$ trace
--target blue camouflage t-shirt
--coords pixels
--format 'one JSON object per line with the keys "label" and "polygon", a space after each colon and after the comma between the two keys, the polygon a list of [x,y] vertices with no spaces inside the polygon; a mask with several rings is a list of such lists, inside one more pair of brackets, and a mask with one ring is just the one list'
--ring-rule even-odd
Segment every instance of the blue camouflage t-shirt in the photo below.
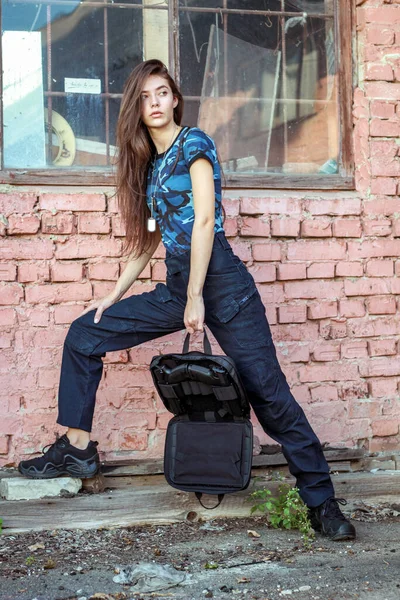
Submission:
{"label": "blue camouflage t-shirt", "polygon": [[[169,254],[180,254],[190,249],[192,231],[194,220],[193,194],[189,170],[192,164],[199,158],[203,158],[209,161],[213,168],[215,189],[215,220],[214,233],[224,231],[222,223],[221,182],[221,173],[214,141],[202,129],[184,127],[179,133],[172,145],[163,153],[156,156],[153,170],[151,164],[148,171],[146,196],[148,206],[151,212],[152,197],[155,197],[153,215],[160,229],[163,243]],[[158,172],[162,165],[162,171]]]}

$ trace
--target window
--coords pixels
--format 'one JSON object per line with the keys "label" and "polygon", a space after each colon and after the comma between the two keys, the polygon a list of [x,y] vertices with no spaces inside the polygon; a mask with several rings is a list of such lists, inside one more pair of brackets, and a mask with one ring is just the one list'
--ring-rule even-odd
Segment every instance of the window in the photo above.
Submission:
{"label": "window", "polygon": [[201,127],[216,139],[227,187],[347,188],[352,186],[351,135],[351,8],[346,0],[29,0],[2,0],[2,114],[3,136],[1,181],[12,183],[80,183],[94,184],[111,182],[116,126],[124,82],[133,68],[143,59],[161,58],[180,84],[185,99],[184,123]]}

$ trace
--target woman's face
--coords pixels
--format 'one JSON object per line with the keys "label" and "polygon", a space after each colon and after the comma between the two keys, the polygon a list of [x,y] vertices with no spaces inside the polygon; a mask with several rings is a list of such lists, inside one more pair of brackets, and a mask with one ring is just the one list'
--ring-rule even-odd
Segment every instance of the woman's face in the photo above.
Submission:
{"label": "woman's face", "polygon": [[167,80],[157,75],[153,75],[148,77],[144,84],[141,96],[141,119],[148,128],[162,128],[168,125],[173,119],[173,111],[178,103],[178,98],[174,97],[171,89]]}

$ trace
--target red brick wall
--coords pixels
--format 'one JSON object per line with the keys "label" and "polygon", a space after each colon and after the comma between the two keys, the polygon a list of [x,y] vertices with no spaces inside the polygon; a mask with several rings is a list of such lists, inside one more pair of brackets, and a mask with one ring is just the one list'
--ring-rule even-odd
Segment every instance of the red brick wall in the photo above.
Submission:
{"label": "red brick wall", "polygon": [[[400,145],[400,10],[399,1],[357,1],[357,40],[355,44],[358,84],[354,96],[354,140],[357,190],[353,192],[305,193],[270,191],[225,193],[226,230],[237,253],[249,265],[264,300],[281,362],[296,396],[323,442],[381,450],[399,448],[400,318],[397,311],[400,298]],[[26,189],[8,187],[0,192],[0,343],[1,351],[0,464],[7,464],[35,451],[53,440],[62,345],[70,322],[82,312],[85,302],[108,293],[124,267],[120,257],[123,231],[110,190],[92,191],[42,187]],[[184,332],[126,351],[106,355],[105,374],[99,387],[94,436],[107,456],[160,456],[168,417],[152,387],[147,366],[152,356],[171,347],[180,350]],[[151,289],[166,276],[161,247],[129,294]],[[263,442],[267,439],[257,426],[257,433]]]}

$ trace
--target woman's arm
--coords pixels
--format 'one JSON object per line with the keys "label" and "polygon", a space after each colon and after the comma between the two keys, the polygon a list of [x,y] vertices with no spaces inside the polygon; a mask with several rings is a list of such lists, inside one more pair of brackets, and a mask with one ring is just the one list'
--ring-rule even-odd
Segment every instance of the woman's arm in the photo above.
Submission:
{"label": "woman's arm", "polygon": [[114,289],[111,295],[115,297],[115,301],[119,301],[135,281],[146,266],[161,241],[161,234],[158,225],[157,226],[153,236],[153,241],[151,246],[148,251],[136,258],[129,259],[123,272],[117,281]]}
{"label": "woman's arm", "polygon": [[203,331],[204,315],[204,304],[202,295],[204,283],[212,251],[214,235],[215,215],[215,190],[212,165],[205,159],[200,158],[191,165],[190,172],[192,187],[195,218],[192,232],[191,245],[190,276],[187,292],[188,300],[185,311],[184,322],[189,334],[197,330]]}

